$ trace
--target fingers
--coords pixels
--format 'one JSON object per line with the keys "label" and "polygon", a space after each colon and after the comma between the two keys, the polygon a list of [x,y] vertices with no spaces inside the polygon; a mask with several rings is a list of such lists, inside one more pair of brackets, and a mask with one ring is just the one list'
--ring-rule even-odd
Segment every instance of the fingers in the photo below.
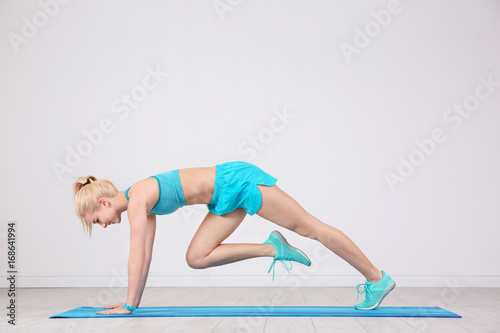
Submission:
{"label": "fingers", "polygon": [[133,312],[132,311],[125,309],[120,306],[124,304],[125,303],[121,303],[113,305],[104,307],[105,308],[112,308],[111,310],[99,311],[95,312],[95,314],[105,315],[122,314],[130,314]]}
{"label": "fingers", "polygon": [[130,314],[133,312],[129,311],[118,311],[112,310],[109,310],[105,311],[99,311],[94,313],[102,315],[115,314]]}
{"label": "fingers", "polygon": [[105,314],[103,315],[110,314],[116,314],[114,313],[118,314],[119,313],[112,311],[114,310],[108,310],[106,311],[99,311],[95,313],[98,314]]}
{"label": "fingers", "polygon": [[120,303],[113,305],[105,306],[102,308],[114,308],[119,307],[125,303]]}

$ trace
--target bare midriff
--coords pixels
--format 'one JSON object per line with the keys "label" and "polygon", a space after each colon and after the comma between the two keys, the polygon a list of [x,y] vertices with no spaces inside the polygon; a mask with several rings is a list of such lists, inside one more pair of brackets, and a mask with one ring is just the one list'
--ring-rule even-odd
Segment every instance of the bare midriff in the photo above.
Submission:
{"label": "bare midriff", "polygon": [[208,204],[211,202],[214,188],[216,172],[216,166],[211,167],[202,167],[179,169],[179,174],[184,194],[185,200],[187,205],[198,204]]}

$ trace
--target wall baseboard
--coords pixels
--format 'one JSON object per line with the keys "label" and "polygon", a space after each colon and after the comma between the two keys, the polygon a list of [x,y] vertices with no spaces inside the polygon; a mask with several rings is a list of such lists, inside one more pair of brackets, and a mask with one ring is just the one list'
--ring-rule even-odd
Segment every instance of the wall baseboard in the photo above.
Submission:
{"label": "wall baseboard", "polygon": [[[295,274],[283,275],[276,275],[273,282],[272,275],[232,275],[228,274],[220,275],[153,274],[148,277],[147,287],[203,287],[238,286],[281,287],[312,287],[316,286],[339,287],[352,287],[360,283],[364,283],[364,278],[359,275],[299,275]],[[127,287],[127,275],[73,276],[18,275],[16,283],[17,288],[98,287]],[[459,276],[429,275],[391,275],[399,287],[475,287],[500,288],[500,276],[475,276],[463,275]],[[9,288],[8,282],[5,275],[1,277],[0,288]]]}

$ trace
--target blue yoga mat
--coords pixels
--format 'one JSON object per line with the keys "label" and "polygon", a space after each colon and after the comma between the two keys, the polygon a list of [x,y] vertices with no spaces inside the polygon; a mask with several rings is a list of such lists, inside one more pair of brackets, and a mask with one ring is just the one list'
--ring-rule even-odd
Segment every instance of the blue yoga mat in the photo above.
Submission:
{"label": "blue yoga mat", "polygon": [[107,310],[100,307],[80,307],[49,317],[50,318],[98,318],[121,317],[232,317],[255,316],[278,317],[423,317],[446,318],[461,318],[461,316],[438,307],[379,307],[374,310],[357,310],[353,307],[335,306],[208,306],[204,307],[140,307],[131,314],[111,315],[99,315],[94,313],[97,311]]}

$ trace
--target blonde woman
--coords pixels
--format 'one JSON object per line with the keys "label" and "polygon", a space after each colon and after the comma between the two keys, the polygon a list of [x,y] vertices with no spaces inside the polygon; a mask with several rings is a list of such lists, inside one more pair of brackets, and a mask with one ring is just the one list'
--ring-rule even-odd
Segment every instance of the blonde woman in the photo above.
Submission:
{"label": "blonde woman", "polygon": [[251,163],[236,161],[209,167],[201,167],[173,170],[138,181],[125,191],[118,191],[115,185],[108,180],[97,180],[94,176],[80,177],[74,185],[74,201],[76,213],[91,236],[93,224],[97,224],[104,228],[121,222],[121,214],[127,211],[130,228],[130,251],[128,265],[128,291],[127,302],[106,306],[107,310],[95,313],[102,314],[129,314],[139,306],[146,282],[152,257],[157,215],[171,214],[184,205],[206,204],[209,210],[195,234],[186,252],[186,261],[191,268],[200,269],[221,265],[252,258],[269,256],[274,258],[268,273],[273,269],[273,279],[275,263],[279,261],[289,270],[284,261],[297,262],[310,267],[311,262],[305,253],[290,245],[278,231],[273,231],[263,244],[231,244],[223,242],[240,224],[247,214],[260,216],[298,234],[318,241],[357,269],[365,277],[366,283],[357,285],[358,295],[365,292],[365,300],[355,305],[356,309],[364,310],[375,309],[395,286],[393,279],[372,264],[357,246],[341,231],[319,220],[310,214],[296,201],[274,184],[278,180]]}

